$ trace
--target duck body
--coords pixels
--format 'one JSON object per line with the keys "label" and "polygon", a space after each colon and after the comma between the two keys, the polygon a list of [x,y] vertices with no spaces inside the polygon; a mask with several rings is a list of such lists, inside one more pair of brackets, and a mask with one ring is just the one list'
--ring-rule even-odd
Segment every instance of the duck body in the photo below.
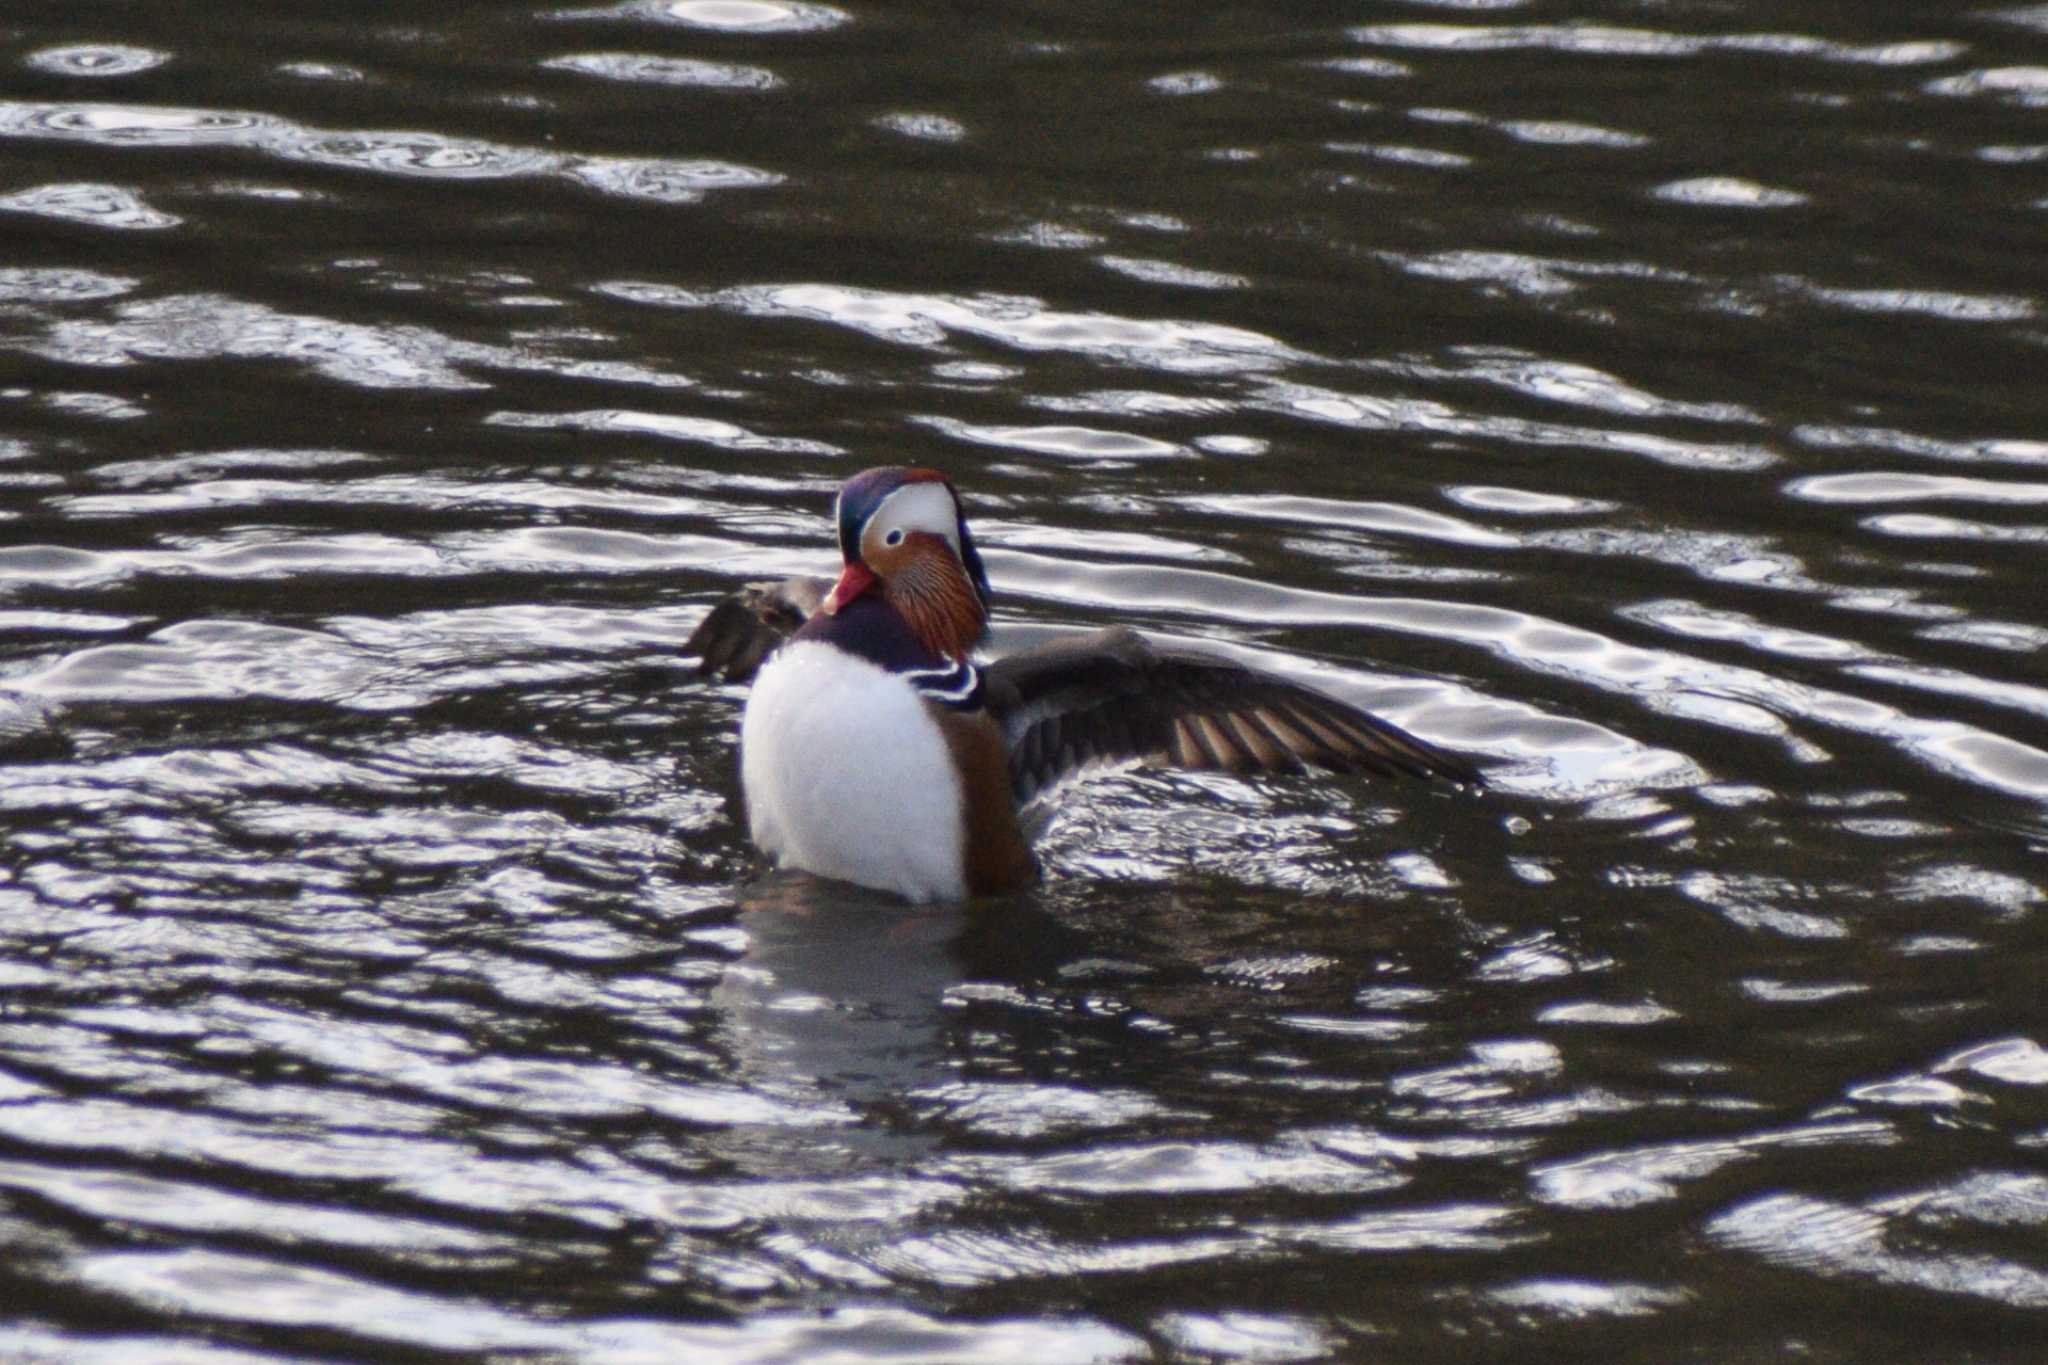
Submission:
{"label": "duck body", "polygon": [[[752,841],[773,859],[832,877],[894,892],[914,901],[965,898],[961,781],[944,738],[924,699],[895,673],[818,640],[788,643],[765,664],[754,682],[742,723],[742,777]],[[876,800],[877,789],[894,793],[889,801]]]}
{"label": "duck body", "polygon": [[742,776],[751,836],[757,847],[779,862],[922,901],[953,900],[1021,885],[1036,871],[1009,796],[999,730],[978,707],[960,707],[919,687],[935,684],[971,694],[979,679],[972,667],[955,667],[926,653],[878,597],[863,597],[836,613],[815,615],[761,665],[752,685],[741,726]]}
{"label": "duck body", "polygon": [[973,656],[987,629],[988,582],[952,485],[935,471],[889,467],[864,471],[842,489],[836,509],[843,566],[837,581],[803,578],[751,587],[713,607],[684,648],[702,657],[702,672],[753,682],[741,727],[741,773],[751,837],[776,862],[921,901],[952,900],[1018,888],[1038,875],[1019,812],[1071,773],[1089,767],[1136,760],[1212,769],[1281,771],[1313,766],[1481,783],[1477,769],[1390,724],[1308,687],[1198,651],[1157,649],[1123,627],[1062,639],[984,664]]}

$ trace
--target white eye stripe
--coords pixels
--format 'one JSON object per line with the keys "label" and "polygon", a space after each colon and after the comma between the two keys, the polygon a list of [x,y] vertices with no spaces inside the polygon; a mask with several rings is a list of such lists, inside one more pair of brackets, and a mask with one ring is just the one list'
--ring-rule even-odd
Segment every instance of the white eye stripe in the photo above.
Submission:
{"label": "white eye stripe", "polygon": [[872,531],[880,531],[882,544],[893,545],[902,543],[899,533],[922,531],[941,536],[959,555],[958,509],[947,486],[936,482],[922,482],[905,485],[886,497],[871,518]]}

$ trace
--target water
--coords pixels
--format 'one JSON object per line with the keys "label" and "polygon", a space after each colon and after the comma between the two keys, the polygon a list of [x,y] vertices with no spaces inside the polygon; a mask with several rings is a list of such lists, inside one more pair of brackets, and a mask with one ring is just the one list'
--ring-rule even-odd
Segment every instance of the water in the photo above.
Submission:
{"label": "water", "polygon": [[[2039,1359],[2048,1289],[2044,525],[2048,10],[1772,5],[831,6],[763,0],[485,7],[12,5],[0,31],[0,1356],[87,1361],[499,1358],[618,1360]],[[1122,774],[1076,788],[1048,836],[1042,888],[975,908],[919,909],[756,867],[737,818],[737,690],[700,684],[673,653],[710,601],[749,578],[830,568],[829,495],[859,467],[937,463],[964,487],[998,589],[999,647],[1117,620],[1307,678],[1486,764],[1483,797],[1349,782]]]}

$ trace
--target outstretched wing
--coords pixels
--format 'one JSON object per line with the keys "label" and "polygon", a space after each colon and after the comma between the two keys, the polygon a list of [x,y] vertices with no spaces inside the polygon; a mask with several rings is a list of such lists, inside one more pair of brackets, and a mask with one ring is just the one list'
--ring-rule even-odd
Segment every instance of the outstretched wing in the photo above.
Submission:
{"label": "outstretched wing", "polygon": [[1385,721],[1300,684],[1198,651],[1156,648],[1125,627],[1048,643],[990,664],[985,670],[989,708],[1003,728],[1014,796],[1022,804],[1068,775],[1085,767],[1141,759],[1199,769],[1290,771],[1310,765],[1341,772],[1360,771],[1383,776],[1433,777],[1483,786],[1481,773],[1464,760],[1428,745]]}
{"label": "outstretched wing", "polygon": [[700,656],[699,672],[706,676],[717,675],[732,683],[750,680],[766,657],[814,614],[833,583],[829,579],[798,575],[778,582],[750,584],[716,604],[682,647],[683,656]]}

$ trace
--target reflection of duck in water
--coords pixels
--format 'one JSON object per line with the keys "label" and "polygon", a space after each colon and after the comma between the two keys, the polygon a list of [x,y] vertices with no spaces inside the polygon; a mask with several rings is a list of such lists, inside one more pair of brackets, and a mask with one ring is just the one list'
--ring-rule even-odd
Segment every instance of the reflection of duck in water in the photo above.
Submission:
{"label": "reflection of duck in water", "polygon": [[711,996],[716,1024],[713,1045],[724,1057],[728,1109],[710,1116],[723,1135],[706,1134],[706,1143],[739,1172],[765,1174],[862,1169],[879,1157],[913,1161],[929,1153],[934,1137],[919,1117],[932,1107],[917,1096],[947,1079],[958,1026],[947,998],[969,971],[956,946],[964,931],[959,914],[908,905],[848,885],[799,874],[759,878],[741,890],[738,906],[745,952],[726,965]]}
{"label": "reflection of duck in water", "polygon": [[1213,769],[1283,771],[1305,766],[1480,783],[1478,770],[1369,714],[1299,684],[1198,651],[1155,648],[1125,627],[1057,640],[993,662],[976,664],[971,653],[988,629],[987,578],[951,483],[934,470],[888,467],[867,470],[846,483],[835,505],[843,570],[835,583],[804,577],[749,588],[714,607],[683,649],[729,680],[754,679],[742,727],[742,776],[753,839],[780,863],[924,901],[1008,890],[1030,881],[1036,871],[1018,810],[1067,775],[1088,766],[1139,760]]}

